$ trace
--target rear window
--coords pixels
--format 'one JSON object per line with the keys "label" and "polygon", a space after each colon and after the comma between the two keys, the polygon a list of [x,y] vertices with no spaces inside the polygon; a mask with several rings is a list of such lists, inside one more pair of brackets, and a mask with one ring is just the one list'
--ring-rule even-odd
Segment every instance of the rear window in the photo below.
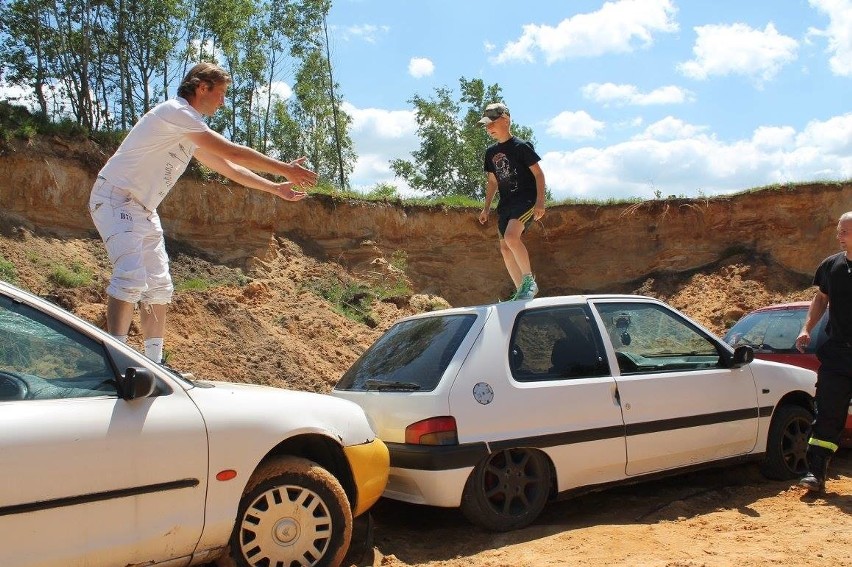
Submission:
{"label": "rear window", "polygon": [[342,377],[334,389],[341,390],[415,391],[429,391],[435,388],[476,318],[473,314],[463,315],[449,315],[415,319],[398,323],[392,327],[369,348]]}
{"label": "rear window", "polygon": [[[801,309],[772,310],[750,313],[738,321],[726,334],[724,340],[732,346],[747,345],[753,347],[757,353],[791,353],[798,352],[795,346],[795,341],[803,326],[809,310],[805,307]],[[813,339],[807,348],[805,352],[813,353],[819,344],[825,340],[825,331],[826,317],[824,316],[811,333]]]}

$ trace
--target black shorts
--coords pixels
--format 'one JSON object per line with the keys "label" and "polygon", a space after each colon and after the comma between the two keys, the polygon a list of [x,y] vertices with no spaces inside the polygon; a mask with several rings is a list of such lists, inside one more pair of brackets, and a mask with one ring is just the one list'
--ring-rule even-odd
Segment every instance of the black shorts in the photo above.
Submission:
{"label": "black shorts", "polygon": [[506,207],[498,210],[498,230],[499,238],[502,240],[510,220],[515,219],[524,224],[524,231],[533,222],[534,202],[520,202],[507,205]]}

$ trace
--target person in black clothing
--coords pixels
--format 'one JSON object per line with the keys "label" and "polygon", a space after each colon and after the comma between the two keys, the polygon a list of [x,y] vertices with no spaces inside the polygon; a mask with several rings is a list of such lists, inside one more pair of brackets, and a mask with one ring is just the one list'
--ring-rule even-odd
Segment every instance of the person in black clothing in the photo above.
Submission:
{"label": "person in black clothing", "polygon": [[813,283],[819,287],[811,303],[805,323],[796,341],[797,350],[803,352],[810,342],[812,330],[828,307],[827,340],[817,350],[817,356],[820,362],[816,387],[816,416],[807,449],[808,472],[798,483],[813,492],[824,492],[827,471],[831,457],[837,451],[852,394],[852,260],[849,249],[852,244],[852,211],[843,214],[839,219],[836,235],[842,251],[823,260],[817,269]]}
{"label": "person in black clothing", "polygon": [[487,222],[493,197],[499,187],[498,216],[498,237],[504,262],[516,288],[512,300],[532,299],[538,290],[531,268],[528,252],[521,238],[524,231],[533,221],[541,219],[545,212],[545,181],[544,174],[539,164],[540,158],[531,144],[512,135],[510,130],[511,124],[509,110],[504,103],[492,103],[487,106],[479,123],[485,126],[488,134],[498,142],[486,150],[484,161],[484,169],[487,175],[486,193],[484,206],[479,216],[479,222],[483,224]]}

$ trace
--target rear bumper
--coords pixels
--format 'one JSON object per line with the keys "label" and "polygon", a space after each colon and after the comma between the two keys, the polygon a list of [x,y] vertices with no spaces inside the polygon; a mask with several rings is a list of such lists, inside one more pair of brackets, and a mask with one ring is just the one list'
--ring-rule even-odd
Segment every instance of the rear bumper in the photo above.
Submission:
{"label": "rear bumper", "polygon": [[488,454],[488,447],[483,441],[465,444],[440,446],[397,443],[388,443],[391,467],[389,481],[384,496],[393,499],[413,503],[445,507],[459,507],[465,484],[474,466]]}

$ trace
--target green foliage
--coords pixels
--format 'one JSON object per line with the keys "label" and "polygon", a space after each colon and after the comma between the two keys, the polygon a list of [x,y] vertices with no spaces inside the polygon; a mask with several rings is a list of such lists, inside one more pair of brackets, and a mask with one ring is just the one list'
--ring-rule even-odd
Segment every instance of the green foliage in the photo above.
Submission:
{"label": "green foliage", "polygon": [[371,313],[372,305],[376,298],[376,293],[364,284],[354,281],[343,281],[335,277],[314,279],[306,286],[309,290],[330,303],[334,311],[352,320],[372,327],[377,324]]}
{"label": "green foliage", "polygon": [[365,194],[365,197],[369,200],[399,200],[400,198],[397,187],[391,184],[385,183],[379,183],[372,189]]}
{"label": "green foliage", "polygon": [[0,279],[10,283],[17,283],[17,272],[14,264],[7,260],[0,254]]}
{"label": "green foliage", "polygon": [[92,272],[79,262],[74,261],[69,268],[60,264],[54,265],[49,276],[50,280],[57,285],[67,288],[76,288],[90,285],[93,280]]}
{"label": "green foliage", "polygon": [[202,277],[193,277],[175,283],[175,290],[180,292],[185,291],[204,291],[215,286],[214,282]]}
{"label": "green foliage", "polygon": [[[448,87],[437,88],[433,97],[428,99],[415,95],[410,101],[416,109],[417,131],[421,141],[420,149],[412,152],[412,160],[394,159],[390,164],[392,170],[413,188],[435,197],[451,195],[462,195],[480,201],[484,196],[486,177],[482,167],[485,149],[494,142],[478,123],[483,109],[489,103],[502,100],[501,89],[496,83],[487,87],[481,79],[467,80],[463,76],[460,80],[460,96],[457,102]],[[532,129],[513,122],[512,132],[534,144]]]}

